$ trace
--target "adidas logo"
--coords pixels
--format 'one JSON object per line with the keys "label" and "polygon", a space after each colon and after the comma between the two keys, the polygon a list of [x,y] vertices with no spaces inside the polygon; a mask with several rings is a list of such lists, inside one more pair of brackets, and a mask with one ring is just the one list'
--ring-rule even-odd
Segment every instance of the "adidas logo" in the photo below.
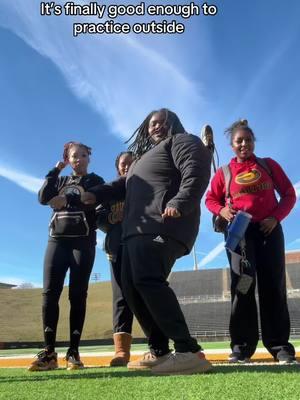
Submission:
{"label": "adidas logo", "polygon": [[54,332],[53,331],[53,329],[49,327],[46,327],[44,331],[46,333]]}
{"label": "adidas logo", "polygon": [[164,243],[165,243],[165,241],[161,236],[157,236],[157,237],[153,239],[153,242]]}
{"label": "adidas logo", "polygon": [[71,333],[74,335],[80,335],[80,332],[77,330],[75,330]]}

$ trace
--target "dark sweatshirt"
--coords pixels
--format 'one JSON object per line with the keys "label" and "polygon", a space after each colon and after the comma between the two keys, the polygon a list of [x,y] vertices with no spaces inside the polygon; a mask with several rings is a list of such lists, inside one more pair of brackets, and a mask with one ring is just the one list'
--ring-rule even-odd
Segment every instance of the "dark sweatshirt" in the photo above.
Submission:
{"label": "dark sweatshirt", "polygon": [[106,234],[104,245],[104,249],[107,254],[110,261],[115,261],[121,245],[122,231],[122,225],[124,210],[124,201],[113,201],[107,204],[98,206],[96,209],[97,219],[97,227]]}
{"label": "dark sweatshirt", "polygon": [[89,237],[95,241],[96,217],[95,206],[85,206],[80,200],[80,192],[88,190],[95,185],[104,183],[104,180],[99,176],[93,173],[91,173],[81,177],[73,176],[59,176],[60,171],[58,168],[54,168],[46,175],[44,183],[39,192],[38,195],[39,202],[44,205],[47,205],[52,198],[60,194],[64,194],[67,199],[67,206],[59,210],[54,210],[54,212],[59,211],[71,212],[78,211],[84,211],[90,232]]}
{"label": "dark sweatshirt", "polygon": [[[186,247],[188,253],[191,249],[198,233],[200,218],[200,201],[209,183],[211,155],[198,137],[190,134],[177,134],[163,140],[144,154],[140,159],[134,162],[131,166],[126,179],[126,189],[124,178],[110,184],[100,185],[88,190],[96,195],[98,202],[125,198],[125,206],[123,226],[123,240],[132,236],[149,234],[164,235],[180,242]],[[180,218],[162,218],[161,215],[166,207],[175,207],[181,214]]]}

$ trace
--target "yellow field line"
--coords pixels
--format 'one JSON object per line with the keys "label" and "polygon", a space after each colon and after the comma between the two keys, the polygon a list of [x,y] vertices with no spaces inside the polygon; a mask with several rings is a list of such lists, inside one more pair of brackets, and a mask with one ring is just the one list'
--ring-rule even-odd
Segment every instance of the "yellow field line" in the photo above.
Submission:
{"label": "yellow field line", "polygon": [[[28,367],[32,362],[35,359],[31,357],[25,357],[23,358],[10,358],[0,359],[0,368],[15,367]],[[110,356],[103,356],[99,355],[97,356],[85,356],[81,357],[81,358],[86,367],[87,366],[98,367],[96,366],[102,367],[109,366],[110,361],[112,357]],[[219,354],[207,354],[206,357],[208,360],[214,363],[222,363],[227,362],[228,358],[228,353],[221,353]],[[251,361],[258,362],[272,362],[273,360],[272,356],[267,353],[256,353],[251,359]],[[65,367],[65,362],[63,357],[59,357],[58,361],[60,367]],[[139,355],[131,355],[131,361],[138,360],[141,356]],[[298,352],[296,357],[300,357],[300,353]]]}

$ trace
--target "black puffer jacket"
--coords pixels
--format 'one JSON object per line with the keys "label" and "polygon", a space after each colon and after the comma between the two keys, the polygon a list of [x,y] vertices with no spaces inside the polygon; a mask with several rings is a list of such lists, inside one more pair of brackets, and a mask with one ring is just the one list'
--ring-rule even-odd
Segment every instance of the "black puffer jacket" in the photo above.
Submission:
{"label": "black puffer jacket", "polygon": [[[200,219],[200,201],[209,183],[211,155],[198,137],[190,134],[177,134],[165,139],[151,149],[138,160],[133,163],[128,173],[126,181],[126,191],[124,178],[110,184],[100,185],[89,190],[95,194],[98,202],[120,198],[126,194],[123,227],[123,238],[125,239],[131,236],[145,234],[165,235],[183,243],[189,252],[193,245],[198,232]],[[180,211],[182,217],[162,219],[161,215],[167,206],[174,207]]]}

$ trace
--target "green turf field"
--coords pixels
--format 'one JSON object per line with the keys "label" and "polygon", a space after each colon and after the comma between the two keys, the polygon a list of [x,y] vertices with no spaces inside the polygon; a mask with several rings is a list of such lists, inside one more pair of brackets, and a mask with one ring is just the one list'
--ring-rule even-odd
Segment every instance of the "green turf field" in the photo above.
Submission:
{"label": "green turf field", "polygon": [[159,377],[152,376],[151,372],[145,371],[137,372],[129,371],[125,368],[89,368],[79,371],[55,370],[57,371],[31,373],[21,369],[0,369],[0,399],[27,400],[37,399],[42,400],[70,400],[74,399],[95,400],[155,400],[160,399],[181,400],[233,400],[237,399],[248,400],[300,400],[300,381],[299,377],[300,367],[296,366],[276,366],[254,365],[252,366],[215,366],[212,372],[204,375]]}

